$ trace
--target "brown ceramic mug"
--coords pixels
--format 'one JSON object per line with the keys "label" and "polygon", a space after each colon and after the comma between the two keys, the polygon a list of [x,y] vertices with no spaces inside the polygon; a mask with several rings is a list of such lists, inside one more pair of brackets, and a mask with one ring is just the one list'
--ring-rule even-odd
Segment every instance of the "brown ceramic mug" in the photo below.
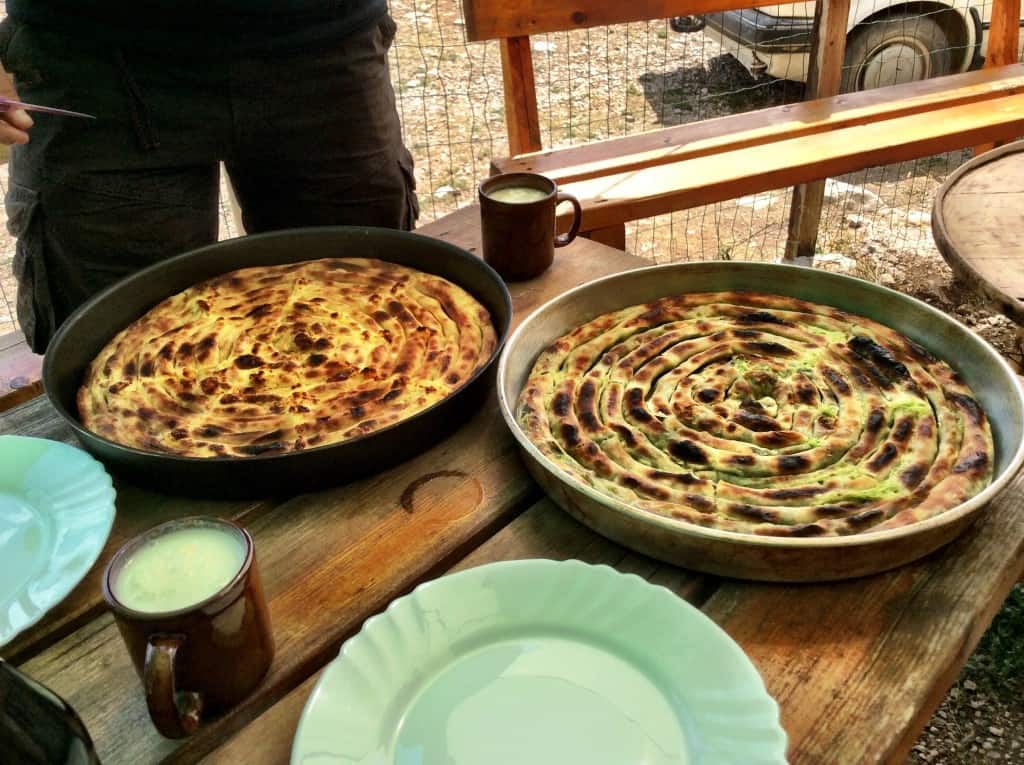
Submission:
{"label": "brown ceramic mug", "polygon": [[[258,685],[269,668],[275,651],[267,607],[258,573],[252,539],[247,531],[230,521],[208,517],[194,517],[170,521],[159,525],[126,543],[110,560],[103,579],[103,596],[111,609],[143,685],[151,719],[161,734],[172,739],[187,736],[196,730],[203,714],[224,711],[240,701]],[[118,577],[143,546],[174,531],[212,528],[233,535],[241,547],[241,566],[232,578],[212,594],[190,605],[163,611],[128,607],[118,597]],[[127,599],[127,592],[121,591],[121,597]]]}
{"label": "brown ceramic mug", "polygon": [[[478,194],[481,211],[481,225],[484,260],[506,281],[517,281],[535,278],[544,272],[553,262],[555,248],[567,246],[578,235],[582,214],[580,203],[573,195],[558,190],[555,183],[545,176],[532,173],[508,173],[490,177],[480,184]],[[563,201],[570,202],[575,210],[569,232],[559,235],[555,234],[556,206]]]}

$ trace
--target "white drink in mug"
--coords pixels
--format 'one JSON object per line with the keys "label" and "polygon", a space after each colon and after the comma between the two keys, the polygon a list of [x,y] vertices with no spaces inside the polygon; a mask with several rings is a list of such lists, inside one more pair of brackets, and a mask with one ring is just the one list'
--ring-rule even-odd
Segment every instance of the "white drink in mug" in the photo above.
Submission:
{"label": "white drink in mug", "polygon": [[230,530],[211,526],[185,526],[160,535],[142,544],[121,567],[112,585],[113,594],[124,606],[137,611],[155,613],[175,611],[199,603],[217,593],[237,575],[244,564],[246,548],[241,539]]}
{"label": "white drink in mug", "polygon": [[549,193],[543,190],[532,187],[524,186],[507,186],[487,192],[487,196],[496,201],[506,203],[529,203],[539,201],[547,197]]}

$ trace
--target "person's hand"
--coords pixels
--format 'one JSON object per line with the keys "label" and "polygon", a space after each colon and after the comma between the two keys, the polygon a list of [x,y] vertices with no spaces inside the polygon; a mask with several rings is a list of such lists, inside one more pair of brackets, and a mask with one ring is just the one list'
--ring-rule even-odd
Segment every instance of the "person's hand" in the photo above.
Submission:
{"label": "person's hand", "polygon": [[0,144],[10,145],[15,144],[26,144],[29,140],[28,130],[33,126],[34,122],[27,112],[22,109],[10,109],[0,113]]}

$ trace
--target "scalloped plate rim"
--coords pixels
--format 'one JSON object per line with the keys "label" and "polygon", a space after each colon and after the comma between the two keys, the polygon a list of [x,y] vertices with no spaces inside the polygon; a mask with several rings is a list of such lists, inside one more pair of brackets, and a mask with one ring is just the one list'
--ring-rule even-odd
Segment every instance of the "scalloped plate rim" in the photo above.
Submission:
{"label": "scalloped plate rim", "polygon": [[[12,624],[6,612],[0,612],[0,648],[9,644],[25,631],[39,622],[47,613],[64,600],[85,577],[99,558],[111,533],[116,513],[115,499],[116,494],[111,477],[102,464],[83,450],[69,444],[51,439],[11,434],[0,434],[0,444],[12,441],[22,441],[45,444],[44,450],[71,454],[92,472],[89,483],[103,484],[103,497],[89,503],[90,507],[99,507],[106,513],[98,543],[81,558],[81,563],[71,571],[65,569],[61,574],[61,586],[52,590],[52,595],[43,606],[31,613],[26,620]],[[41,513],[48,512],[22,498],[28,504]],[[52,558],[40,574],[51,571]],[[26,587],[27,582],[20,585],[19,593]]]}
{"label": "scalloped plate rim", "polygon": [[[750,697],[746,701],[755,701],[764,718],[758,722],[769,730],[761,744],[767,747],[767,761],[785,764],[789,738],[780,722],[778,704],[768,692],[757,668],[739,645],[716,623],[697,608],[662,585],[654,584],[635,574],[622,572],[606,564],[591,564],[576,559],[556,560],[541,558],[528,558],[488,563],[442,576],[422,583],[405,595],[392,600],[384,610],[367,618],[358,632],[345,640],[335,658],[326,665],[305,703],[295,731],[290,754],[290,761],[297,764],[304,756],[303,743],[319,707],[332,703],[325,698],[346,664],[358,661],[356,655],[364,643],[370,644],[372,634],[381,630],[389,621],[394,622],[403,609],[417,607],[417,600],[426,593],[440,589],[458,590],[461,581],[484,577],[491,573],[540,567],[553,571],[574,569],[587,576],[604,577],[609,581],[618,580],[632,588],[645,591],[661,603],[674,605],[687,619],[700,624],[699,628],[714,636],[718,649],[726,653],[728,659],[741,665],[748,676]],[[405,699],[406,704],[421,693],[427,677],[437,677],[437,672],[425,672],[423,677],[417,677],[419,688]]]}

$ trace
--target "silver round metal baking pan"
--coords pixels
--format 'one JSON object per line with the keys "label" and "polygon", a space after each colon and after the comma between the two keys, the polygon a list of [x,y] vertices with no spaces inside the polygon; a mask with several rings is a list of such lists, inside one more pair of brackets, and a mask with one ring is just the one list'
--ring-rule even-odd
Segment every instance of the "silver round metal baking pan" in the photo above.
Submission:
{"label": "silver round metal baking pan", "polygon": [[[518,443],[529,471],[555,502],[578,520],[608,538],[656,558],[688,568],[723,576],[789,582],[840,580],[890,569],[920,558],[953,540],[975,520],[983,508],[1007,487],[1024,460],[1024,391],[1016,374],[998,352],[963,325],[919,300],[865,281],[808,268],[762,263],[702,262],[642,268],[585,283],[541,306],[512,333],[500,358],[497,375],[501,412]],[[601,314],[675,293],[747,290],[790,296],[831,306],[865,316],[896,329],[953,366],[971,387],[990,418],[996,450],[993,484],[967,502],[927,520],[902,528],[838,537],[798,538],[767,537],[705,528],[646,512],[599,492],[562,472],[533,445],[516,421],[515,408],[520,393],[539,353],[560,335]]]}

